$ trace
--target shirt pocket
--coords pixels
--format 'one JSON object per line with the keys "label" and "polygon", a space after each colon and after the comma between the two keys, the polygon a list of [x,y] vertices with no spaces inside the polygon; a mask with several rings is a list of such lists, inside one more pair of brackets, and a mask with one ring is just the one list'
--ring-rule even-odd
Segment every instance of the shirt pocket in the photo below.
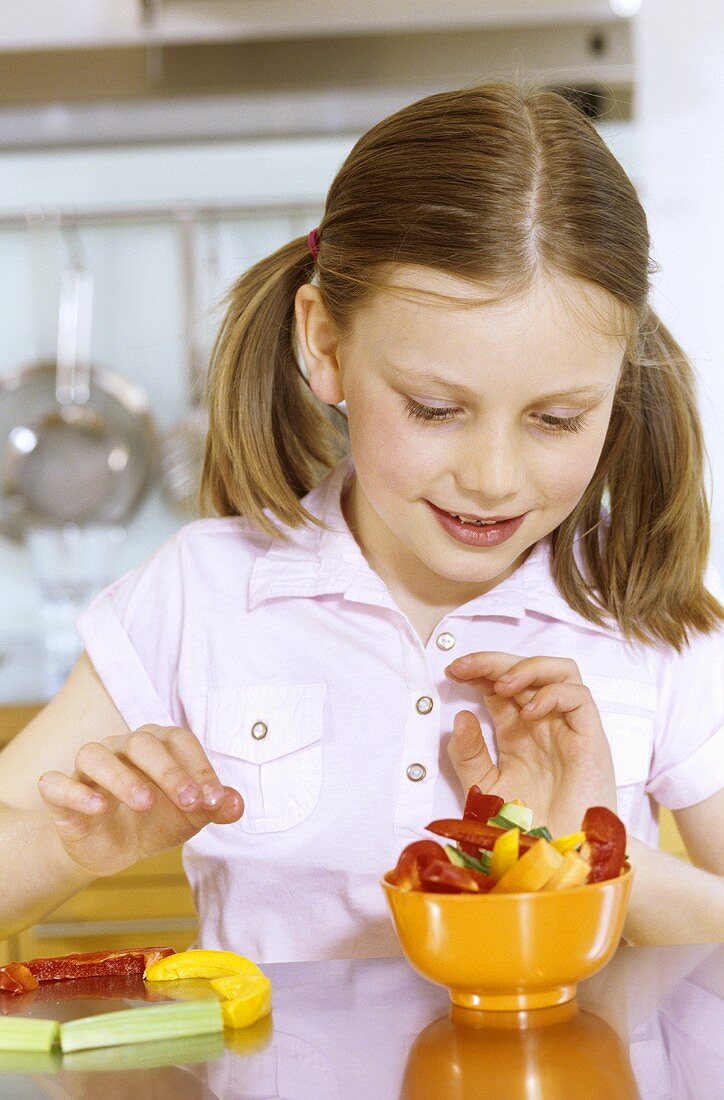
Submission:
{"label": "shirt pocket", "polygon": [[238,688],[211,689],[207,694],[205,746],[210,760],[222,782],[239,789],[245,804],[244,813],[236,825],[242,832],[257,833],[282,831],[297,825],[311,814],[319,799],[322,782],[322,751],[323,709],[326,687],[323,683],[293,685],[254,685]]}

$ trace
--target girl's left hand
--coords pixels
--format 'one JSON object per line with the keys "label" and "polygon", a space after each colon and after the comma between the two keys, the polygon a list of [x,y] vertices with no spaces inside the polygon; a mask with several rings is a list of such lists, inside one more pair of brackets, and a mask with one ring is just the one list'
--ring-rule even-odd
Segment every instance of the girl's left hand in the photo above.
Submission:
{"label": "girl's left hand", "polygon": [[572,660],[549,657],[526,658],[498,652],[477,652],[454,660],[445,672],[454,680],[479,684],[494,727],[498,750],[498,763],[494,764],[483,738],[480,722],[469,710],[457,713],[447,751],[465,793],[472,784],[478,784],[484,792],[502,795],[506,801],[518,798],[534,810],[534,824],[547,825],[555,837],[578,830],[586,808],[602,804],[616,811],[616,789],[611,754],[596,705],[588,689],[583,685],[577,665]]}

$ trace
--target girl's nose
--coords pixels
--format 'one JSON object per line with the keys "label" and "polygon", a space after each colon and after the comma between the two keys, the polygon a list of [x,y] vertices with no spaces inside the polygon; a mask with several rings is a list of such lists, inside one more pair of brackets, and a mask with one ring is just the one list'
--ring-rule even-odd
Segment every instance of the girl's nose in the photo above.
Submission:
{"label": "girl's nose", "polygon": [[525,479],[523,457],[520,453],[509,431],[496,431],[477,434],[463,450],[458,461],[457,480],[461,489],[469,495],[470,499],[478,501],[480,509],[488,512],[498,510],[500,505],[505,505],[520,499]]}

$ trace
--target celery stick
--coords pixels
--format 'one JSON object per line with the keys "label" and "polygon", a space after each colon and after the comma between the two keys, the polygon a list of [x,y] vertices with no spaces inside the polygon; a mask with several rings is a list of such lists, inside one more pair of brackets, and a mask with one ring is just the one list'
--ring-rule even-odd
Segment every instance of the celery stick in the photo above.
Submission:
{"label": "celery stick", "polygon": [[224,1049],[224,1036],[222,1031],[133,1044],[80,1050],[64,1054],[62,1064],[64,1071],[79,1072],[101,1071],[106,1072],[127,1069],[137,1069],[154,1068],[214,1060],[222,1054]]}
{"label": "celery stick", "polygon": [[49,1051],[6,1051],[0,1050],[0,1078],[5,1074],[48,1074],[57,1073],[61,1068],[62,1056],[58,1047],[54,1047]]}
{"label": "celery stick", "polygon": [[0,1050],[49,1051],[57,1039],[59,1026],[57,1021],[37,1018],[26,1018],[18,1016],[0,1016]]}
{"label": "celery stick", "polygon": [[62,1024],[60,1028],[60,1044],[63,1052],[99,1047],[110,1046],[222,1031],[223,1022],[220,1002],[215,1000],[204,1000],[193,1002],[176,1002],[122,1010],[78,1019]]}

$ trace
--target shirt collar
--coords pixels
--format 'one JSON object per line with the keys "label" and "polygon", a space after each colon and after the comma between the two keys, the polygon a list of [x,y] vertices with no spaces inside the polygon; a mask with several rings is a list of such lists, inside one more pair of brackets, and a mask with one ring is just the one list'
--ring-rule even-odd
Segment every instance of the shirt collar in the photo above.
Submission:
{"label": "shirt collar", "polygon": [[[382,579],[368,565],[344,518],[341,506],[343,492],[354,471],[352,459],[348,457],[301,500],[306,510],[324,522],[326,529],[309,523],[297,528],[283,527],[284,538],[270,539],[266,551],[256,559],[249,579],[248,606],[253,609],[267,600],[289,597],[311,597],[339,594],[350,601],[387,607],[399,611]],[[477,618],[498,617],[519,619],[531,614],[569,623],[585,630],[620,635],[615,622],[600,626],[584,618],[565,601],[552,575],[550,537],[538,541],[519,569],[488,592],[474,598],[450,613],[451,617]]]}

